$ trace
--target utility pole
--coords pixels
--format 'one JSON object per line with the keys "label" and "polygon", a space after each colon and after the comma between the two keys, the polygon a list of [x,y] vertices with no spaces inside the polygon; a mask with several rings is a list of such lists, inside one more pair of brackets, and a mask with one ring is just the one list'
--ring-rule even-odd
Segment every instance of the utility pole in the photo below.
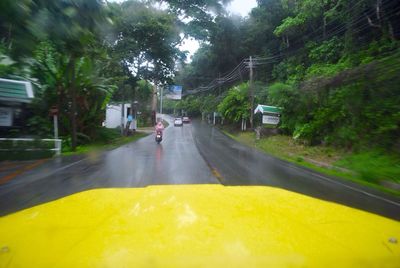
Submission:
{"label": "utility pole", "polygon": [[124,134],[125,124],[125,85],[122,85],[122,97],[121,114],[121,136],[125,135]]}
{"label": "utility pole", "polygon": [[130,121],[128,130],[127,130],[131,135],[131,132],[135,131],[135,122],[136,118],[135,115],[136,113],[135,108],[136,90],[136,86],[132,87],[132,92],[130,106],[130,114],[129,114],[132,121]]}
{"label": "utility pole", "polygon": [[[58,106],[54,106],[50,109],[50,113],[53,117],[54,136],[55,141],[54,141],[56,150],[57,149],[61,147],[59,147],[58,134],[58,115],[59,111],[57,107]],[[56,153],[56,155],[60,155],[60,150],[57,150]]]}
{"label": "utility pole", "polygon": [[163,110],[163,87],[161,87],[160,90],[160,112],[162,118]]}
{"label": "utility pole", "polygon": [[249,76],[249,87],[250,105],[250,126],[252,130],[253,128],[253,119],[254,101],[254,95],[253,78],[253,65],[252,56],[250,56],[249,61],[249,67],[250,71]]}
{"label": "utility pole", "polygon": [[155,80],[154,83],[153,89],[152,106],[152,122],[154,126],[156,123],[156,119],[157,103],[157,85]]}

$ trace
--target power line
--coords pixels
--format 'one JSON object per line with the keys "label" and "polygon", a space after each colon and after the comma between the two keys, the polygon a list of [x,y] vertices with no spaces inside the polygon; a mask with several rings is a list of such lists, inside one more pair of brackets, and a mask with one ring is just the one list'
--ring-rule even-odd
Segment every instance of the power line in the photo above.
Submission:
{"label": "power line", "polygon": [[216,89],[216,88],[228,83],[236,81],[242,78],[243,73],[247,72],[246,71],[246,67],[245,60],[242,60],[235,68],[222,78],[217,78],[212,81],[206,86],[199,87],[193,90],[188,91],[185,95],[190,95]]}
{"label": "power line", "polygon": [[[249,59],[243,59],[234,69],[222,78],[217,78],[212,81],[206,86],[199,87],[193,90],[188,91],[186,95],[195,94],[207,91],[213,90],[218,87],[224,85],[229,82],[233,82],[238,80],[238,77],[242,79],[242,75],[244,71],[248,71],[249,67]],[[279,51],[273,55],[268,57],[256,56],[252,60],[252,67],[274,63],[280,61],[283,57],[295,54],[301,49],[303,49],[303,47],[290,51]],[[320,42],[325,40],[335,35],[339,34],[343,31],[348,29],[349,26],[354,26],[364,19],[366,19],[364,14],[346,23],[346,25],[340,25],[335,27],[326,33],[323,37],[312,41]],[[353,31],[354,34],[360,32],[366,28],[370,27],[369,23],[364,23],[354,28],[357,29],[358,27],[358,31]],[[390,17],[386,14],[385,18],[387,19],[397,15],[398,8],[390,11]],[[361,0],[347,10],[345,14],[349,13],[358,5],[364,1]],[[292,42],[292,46],[304,40],[304,36]],[[312,35],[323,27],[319,27],[316,31],[305,36],[308,37]],[[325,25],[325,27],[335,22],[335,20]],[[388,0],[383,0],[382,3],[386,2]],[[237,73],[239,70],[239,74]]]}
{"label": "power line", "polygon": [[[345,23],[345,25],[339,25],[324,34],[326,35],[311,41],[319,42],[324,41],[332,37],[332,36],[340,34],[343,31],[347,30],[349,26],[355,26],[361,21],[365,19],[365,13]],[[300,38],[294,39],[291,43],[291,47],[299,43],[305,39],[312,36],[316,36],[319,30],[321,30],[323,26],[321,26],[311,33],[307,35],[305,35]],[[273,55],[267,58],[274,57],[281,57],[290,55],[294,54],[298,50],[304,48],[302,47],[295,50],[290,51],[280,51],[282,50],[275,51]],[[387,19],[397,15],[398,7],[385,15]],[[370,26],[369,23],[365,23],[362,25],[358,26],[355,28],[363,26],[361,30],[352,33],[357,33]],[[353,9],[360,3],[364,1],[362,0],[357,3],[350,9],[348,9],[346,13],[348,13]],[[388,1],[390,2],[390,0],[383,0],[382,5]],[[326,25],[334,23],[336,21],[332,21]],[[261,59],[265,59],[260,56],[255,56]],[[291,48],[286,48],[288,50]]]}

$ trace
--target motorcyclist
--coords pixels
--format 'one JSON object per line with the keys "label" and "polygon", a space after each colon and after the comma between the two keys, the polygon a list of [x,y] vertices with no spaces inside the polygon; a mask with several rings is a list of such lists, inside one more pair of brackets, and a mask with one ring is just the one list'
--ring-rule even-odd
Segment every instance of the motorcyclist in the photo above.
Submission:
{"label": "motorcyclist", "polygon": [[162,135],[163,134],[164,126],[161,120],[159,118],[158,121],[155,127],[156,135],[159,131],[161,134]]}

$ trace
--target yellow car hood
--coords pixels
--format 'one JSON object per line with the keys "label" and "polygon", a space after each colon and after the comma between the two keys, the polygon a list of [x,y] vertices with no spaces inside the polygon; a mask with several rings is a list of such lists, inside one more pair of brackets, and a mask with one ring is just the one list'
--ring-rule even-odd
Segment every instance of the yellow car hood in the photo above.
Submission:
{"label": "yellow car hood", "polygon": [[226,187],[218,185],[183,185],[177,186],[155,186],[131,189],[103,189],[86,191],[28,209],[0,218],[0,267],[227,267],[400,267],[400,244],[394,240],[400,238],[400,223],[377,215],[280,189],[269,187]]}

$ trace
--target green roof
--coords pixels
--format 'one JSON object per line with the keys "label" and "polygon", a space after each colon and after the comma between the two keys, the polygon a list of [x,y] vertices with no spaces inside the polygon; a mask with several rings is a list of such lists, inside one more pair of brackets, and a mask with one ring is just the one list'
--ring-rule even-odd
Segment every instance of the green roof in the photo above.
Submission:
{"label": "green roof", "polygon": [[281,110],[283,110],[279,107],[264,105],[259,104],[256,108],[254,112],[255,113],[261,112],[262,113],[281,113]]}
{"label": "green roof", "polygon": [[31,83],[26,81],[20,81],[16,80],[4,79],[0,78],[0,101],[21,102],[30,102],[33,97],[34,97]]}

